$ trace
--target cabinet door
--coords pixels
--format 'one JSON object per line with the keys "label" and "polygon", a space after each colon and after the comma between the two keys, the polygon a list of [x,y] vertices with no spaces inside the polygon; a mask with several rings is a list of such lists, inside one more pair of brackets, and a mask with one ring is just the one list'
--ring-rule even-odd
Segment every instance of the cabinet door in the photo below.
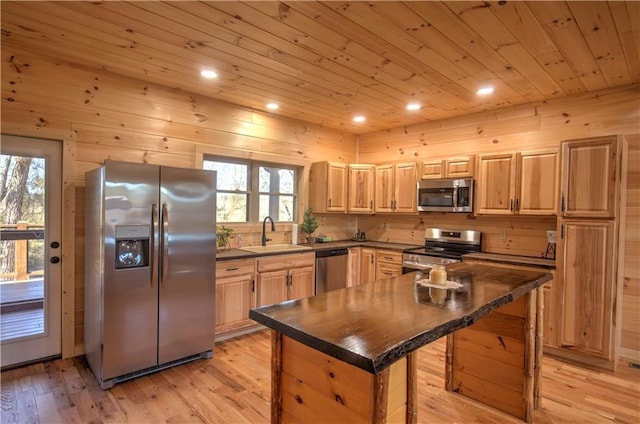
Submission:
{"label": "cabinet door", "polygon": [[329,163],[328,165],[327,188],[327,212],[345,212],[347,209],[347,164]]}
{"label": "cabinet door", "polygon": [[395,165],[394,180],[395,185],[394,192],[394,212],[403,213],[416,212],[417,208],[416,199],[417,192],[416,169],[416,163],[405,163]]}
{"label": "cabinet door", "polygon": [[289,283],[287,287],[287,300],[292,300],[300,298],[309,297],[314,295],[314,267],[312,266],[290,270]]}
{"label": "cabinet door", "polygon": [[513,214],[515,192],[516,159],[514,154],[502,154],[500,155],[486,155],[480,156],[478,169],[477,190],[478,195],[477,202],[477,213],[482,214]]}
{"label": "cabinet door", "polygon": [[314,211],[319,213],[328,212],[345,212],[347,209],[347,187],[348,189],[347,176],[347,164],[327,162],[317,162],[312,164],[309,176],[309,205]]}
{"label": "cabinet door", "polygon": [[393,212],[394,208],[394,165],[382,165],[376,166],[375,173],[375,212],[379,212],[386,213]]}
{"label": "cabinet door", "polygon": [[216,282],[216,307],[215,311],[216,319],[216,323],[215,330],[216,334],[226,331],[238,329],[251,326],[255,324],[248,316],[250,309],[256,307],[256,298],[254,288],[254,279],[253,274],[218,279]]}
{"label": "cabinet door", "polygon": [[604,137],[585,141],[578,141],[566,142],[562,144],[563,161],[562,166],[562,215],[566,217],[588,217],[609,218],[615,216],[616,208],[616,167],[618,152],[617,137]]}
{"label": "cabinet door", "polygon": [[615,223],[594,221],[564,221],[561,225],[561,244],[563,273],[562,284],[562,321],[560,343],[562,347],[611,360],[611,349],[613,301],[615,285],[612,254]]}
{"label": "cabinet door", "polygon": [[373,202],[374,196],[374,181],[375,165],[349,165],[349,184],[348,207],[348,212],[370,213],[374,211],[374,206]]}
{"label": "cabinet door", "polygon": [[287,292],[288,270],[277,270],[279,271],[258,272],[257,291],[257,301],[259,306],[262,306],[282,302],[287,300]]}
{"label": "cabinet door", "polygon": [[375,250],[368,248],[362,248],[361,254],[360,279],[360,284],[364,284],[369,283],[375,281],[375,273],[376,269],[375,264]]}
{"label": "cabinet door", "polygon": [[421,165],[421,179],[434,179],[443,178],[446,174],[444,167],[444,160],[433,160],[431,161],[423,161]]}
{"label": "cabinet door", "polygon": [[472,157],[449,159],[445,160],[445,173],[442,175],[447,178],[454,178],[473,177],[474,173],[474,167],[475,161],[473,155]]}
{"label": "cabinet door", "polygon": [[516,212],[520,214],[535,215],[555,215],[557,212],[557,193],[559,168],[558,151],[542,151],[540,152],[527,152],[518,154],[518,164],[519,174],[515,208]]}
{"label": "cabinet door", "polygon": [[362,247],[354,247],[348,249],[348,271],[347,286],[349,287],[354,286],[360,284],[360,277],[361,257]]}

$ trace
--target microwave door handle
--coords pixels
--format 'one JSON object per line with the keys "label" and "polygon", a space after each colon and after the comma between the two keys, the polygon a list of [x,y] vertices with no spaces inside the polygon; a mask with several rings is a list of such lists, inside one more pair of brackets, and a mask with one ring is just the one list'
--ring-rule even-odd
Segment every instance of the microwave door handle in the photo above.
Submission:
{"label": "microwave door handle", "polygon": [[162,261],[161,284],[163,288],[166,284],[169,264],[168,255],[169,257],[168,246],[168,212],[166,203],[163,203],[162,208]]}
{"label": "microwave door handle", "polygon": [[453,190],[453,208],[454,212],[457,212],[458,208],[458,190],[459,189],[455,188]]}
{"label": "microwave door handle", "polygon": [[150,284],[152,289],[156,280],[157,282],[158,272],[157,265],[155,261],[156,250],[156,246],[158,231],[158,208],[156,203],[153,203],[152,208],[152,227],[150,245],[150,255],[149,260],[151,271],[151,279]]}

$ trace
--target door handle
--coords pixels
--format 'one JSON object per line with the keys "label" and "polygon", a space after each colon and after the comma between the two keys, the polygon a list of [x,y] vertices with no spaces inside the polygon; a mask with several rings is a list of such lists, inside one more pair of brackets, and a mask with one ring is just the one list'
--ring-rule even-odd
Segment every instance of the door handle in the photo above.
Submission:
{"label": "door handle", "polygon": [[150,285],[152,289],[154,286],[154,282],[157,281],[158,272],[157,267],[155,263],[156,245],[156,237],[158,233],[158,210],[157,205],[155,202],[152,206],[152,227],[150,245],[150,256],[149,260],[151,271],[151,278]]}
{"label": "door handle", "polygon": [[166,203],[163,203],[162,208],[162,270],[161,283],[163,287],[165,286],[168,272],[169,263],[168,254],[169,256],[168,247],[168,230],[169,224],[168,209]]}
{"label": "door handle", "polygon": [[60,258],[56,256],[54,256],[50,258],[50,263],[55,264],[59,263],[60,262]]}

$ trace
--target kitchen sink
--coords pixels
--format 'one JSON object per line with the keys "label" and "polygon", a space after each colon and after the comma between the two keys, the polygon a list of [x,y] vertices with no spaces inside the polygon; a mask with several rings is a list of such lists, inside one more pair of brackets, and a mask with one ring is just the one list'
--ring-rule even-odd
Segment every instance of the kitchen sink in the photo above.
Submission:
{"label": "kitchen sink", "polygon": [[290,244],[270,244],[272,245],[260,246],[253,246],[241,247],[238,249],[255,253],[257,253],[287,252],[306,250],[311,250],[310,246],[305,246]]}

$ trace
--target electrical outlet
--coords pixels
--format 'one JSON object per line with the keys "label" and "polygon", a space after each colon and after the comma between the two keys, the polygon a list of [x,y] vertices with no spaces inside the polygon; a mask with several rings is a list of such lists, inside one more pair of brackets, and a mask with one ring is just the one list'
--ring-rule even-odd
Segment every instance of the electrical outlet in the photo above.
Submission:
{"label": "electrical outlet", "polygon": [[385,229],[385,231],[390,231],[391,227],[391,224],[388,222],[386,222],[384,227]]}
{"label": "electrical outlet", "polygon": [[507,234],[506,229],[502,229],[499,236],[501,240],[506,240],[507,236]]}

